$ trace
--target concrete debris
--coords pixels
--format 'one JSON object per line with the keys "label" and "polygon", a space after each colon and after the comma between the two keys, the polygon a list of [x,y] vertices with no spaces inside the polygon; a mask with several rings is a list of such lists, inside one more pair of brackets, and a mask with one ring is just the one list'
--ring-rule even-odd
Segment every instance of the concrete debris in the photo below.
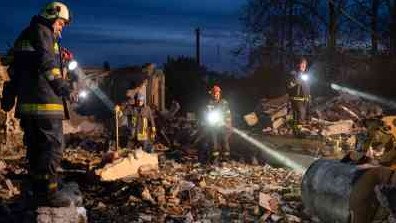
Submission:
{"label": "concrete debris", "polygon": [[139,177],[139,169],[147,171],[154,169],[154,170],[158,169],[158,154],[151,154],[147,153],[140,149],[139,149],[129,154],[128,157],[117,160],[113,163],[107,164],[104,168],[96,170],[96,174],[101,177],[101,180],[106,181],[110,181],[119,179],[127,177]]}
{"label": "concrete debris", "polygon": [[[356,127],[356,121],[360,120],[363,118],[369,118],[383,114],[382,108],[373,103],[367,102],[360,98],[345,94],[341,94],[333,98],[322,98],[316,99],[311,107],[311,122],[304,126],[302,131],[310,135],[320,135],[326,137],[332,135],[349,134],[354,133],[354,127]],[[289,107],[287,95],[281,97],[272,99],[263,99],[257,107],[254,112],[245,116],[245,120],[250,127],[260,122],[262,125],[263,132],[267,134],[282,135],[286,135],[294,133],[290,130],[294,127],[289,121],[292,117]],[[257,120],[254,119],[255,116]]]}
{"label": "concrete debris", "polygon": [[74,223],[78,222],[80,223],[84,223],[88,222],[88,220],[85,208],[81,207],[70,206],[70,207],[55,208],[47,207],[41,207],[37,209],[37,217],[36,219],[37,223]]}
{"label": "concrete debris", "polygon": [[[22,147],[22,138],[23,134],[19,125],[19,121],[14,116],[15,111],[14,109],[7,113],[0,109],[0,157],[4,157],[13,153],[13,149],[17,147]],[[3,90],[3,86],[4,82],[8,81],[9,77],[7,71],[7,67],[0,65],[0,97]]]}
{"label": "concrete debris", "polygon": [[7,166],[5,162],[0,160],[0,174],[5,171],[5,170]]}
{"label": "concrete debris", "polygon": [[[279,205],[279,201],[275,198],[274,198],[269,195],[264,193],[260,193],[259,196],[259,205],[267,210],[271,212],[276,213],[278,212]],[[282,210],[284,210],[283,208]]]}
{"label": "concrete debris", "polygon": [[[178,163],[172,160],[164,160],[163,167],[152,170],[144,166],[140,168],[135,168],[135,178],[113,177],[121,171],[116,170],[115,164],[124,162],[132,157],[128,156],[106,165],[114,167],[111,180],[99,184],[94,182],[90,183],[84,182],[82,189],[84,196],[84,204],[88,211],[90,220],[94,222],[147,222],[151,221],[174,222],[219,222],[224,221],[229,222],[236,221],[245,222],[249,221],[253,222],[265,219],[272,222],[278,222],[288,219],[295,219],[300,218],[302,222],[312,222],[302,212],[303,208],[299,194],[301,175],[289,170],[278,168],[273,168],[269,166],[249,165],[235,162],[225,163],[220,166],[203,166],[190,163]],[[86,153],[82,150],[68,149],[66,153],[66,159],[71,162],[75,161],[81,166],[81,160],[101,159],[101,153]],[[263,201],[263,195],[269,195],[266,206],[262,205]],[[124,168],[131,169],[129,160]],[[101,167],[98,163],[95,168]],[[123,175],[129,176],[129,172]]]}

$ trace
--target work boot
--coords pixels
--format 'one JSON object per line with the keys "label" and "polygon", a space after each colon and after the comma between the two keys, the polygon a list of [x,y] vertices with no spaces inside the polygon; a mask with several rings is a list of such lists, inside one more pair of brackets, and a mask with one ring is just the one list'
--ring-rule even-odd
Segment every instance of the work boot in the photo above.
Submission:
{"label": "work boot", "polygon": [[71,198],[70,197],[67,193],[61,191],[57,191],[47,195],[46,203],[45,201],[44,203],[45,205],[51,207],[67,207],[71,206],[72,202]]}
{"label": "work boot", "polygon": [[217,152],[211,152],[210,157],[210,164],[214,165],[218,165],[220,161],[219,157],[220,153],[216,151]]}
{"label": "work boot", "polygon": [[224,162],[229,162],[230,160],[230,153],[228,152],[223,152],[221,155],[221,161]]}
{"label": "work boot", "polygon": [[68,207],[71,205],[72,201],[71,197],[66,193],[59,190],[58,189],[58,185],[57,178],[53,176],[47,177],[49,176],[46,176],[41,179],[37,180],[36,180],[35,184],[36,186],[35,191],[35,195],[36,201],[38,206],[57,207]]}

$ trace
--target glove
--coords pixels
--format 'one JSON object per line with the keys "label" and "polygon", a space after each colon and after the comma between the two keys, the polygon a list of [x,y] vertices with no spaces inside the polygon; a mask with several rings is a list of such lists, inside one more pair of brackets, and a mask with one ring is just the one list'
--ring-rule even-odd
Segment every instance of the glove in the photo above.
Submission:
{"label": "glove", "polygon": [[68,48],[61,47],[60,52],[61,50],[61,55],[63,60],[67,62],[68,61],[69,61],[73,60],[74,56],[72,52],[67,49]]}
{"label": "glove", "polygon": [[58,78],[49,82],[54,91],[57,96],[63,97],[67,99],[70,99],[71,90],[67,82],[64,80],[60,78]]}
{"label": "glove", "polygon": [[9,112],[15,105],[16,94],[16,90],[12,82],[8,81],[4,83],[2,96],[1,101],[1,109],[5,111],[5,112]]}

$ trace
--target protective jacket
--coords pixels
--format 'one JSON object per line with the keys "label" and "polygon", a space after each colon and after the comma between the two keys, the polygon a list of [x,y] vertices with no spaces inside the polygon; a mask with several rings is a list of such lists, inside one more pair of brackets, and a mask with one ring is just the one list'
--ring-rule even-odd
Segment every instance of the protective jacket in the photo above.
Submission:
{"label": "protective jacket", "polygon": [[[219,111],[222,115],[223,119],[221,124],[223,125],[223,124],[228,127],[231,127],[232,124],[231,119],[231,113],[230,108],[228,102],[224,99],[220,99],[219,103],[212,99],[208,102],[207,109],[208,111],[215,110]],[[219,125],[218,127],[220,127]]]}
{"label": "protective jacket", "polygon": [[141,141],[149,140],[151,135],[155,134],[155,124],[152,112],[149,106],[145,105],[141,107],[135,106],[133,106],[127,107],[125,113],[124,113],[128,118],[128,127],[131,132],[131,134],[132,138]]}
{"label": "protective jacket", "polygon": [[9,82],[5,84],[2,101],[2,108],[8,112],[14,106],[15,98],[17,98],[16,116],[24,118],[39,118],[62,119],[64,115],[64,109],[62,101],[62,97],[68,97],[70,92],[67,82],[62,78],[60,66],[61,62],[58,43],[53,33],[51,23],[47,20],[40,16],[34,16],[28,28],[24,29],[14,44],[12,52],[12,71]]}
{"label": "protective jacket", "polygon": [[301,75],[302,77],[303,72],[292,71],[287,78],[287,91],[291,99],[291,100],[298,101],[303,101],[308,102],[310,99],[310,87],[307,81],[302,80]]}
{"label": "protective jacket", "polygon": [[217,102],[211,98],[207,106],[207,111],[218,111],[222,116],[222,120],[215,125],[208,128],[210,135],[210,140],[209,144],[210,148],[209,155],[211,161],[215,162],[219,158],[226,160],[230,157],[230,151],[229,138],[231,135],[232,120],[230,108],[228,103],[225,99],[221,99]]}

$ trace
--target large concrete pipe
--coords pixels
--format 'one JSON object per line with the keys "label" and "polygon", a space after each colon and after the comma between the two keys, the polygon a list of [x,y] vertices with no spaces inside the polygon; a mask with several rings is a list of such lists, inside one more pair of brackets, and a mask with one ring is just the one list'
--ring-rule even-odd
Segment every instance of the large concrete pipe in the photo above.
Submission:
{"label": "large concrete pipe", "polygon": [[379,205],[375,195],[374,189],[376,185],[390,183],[393,171],[389,168],[374,166],[360,166],[345,164],[335,160],[317,160],[310,166],[303,177],[302,186],[302,200],[305,207],[312,214],[318,217],[322,222],[338,222],[342,223],[351,222],[356,222],[363,223],[372,221],[377,213]]}

